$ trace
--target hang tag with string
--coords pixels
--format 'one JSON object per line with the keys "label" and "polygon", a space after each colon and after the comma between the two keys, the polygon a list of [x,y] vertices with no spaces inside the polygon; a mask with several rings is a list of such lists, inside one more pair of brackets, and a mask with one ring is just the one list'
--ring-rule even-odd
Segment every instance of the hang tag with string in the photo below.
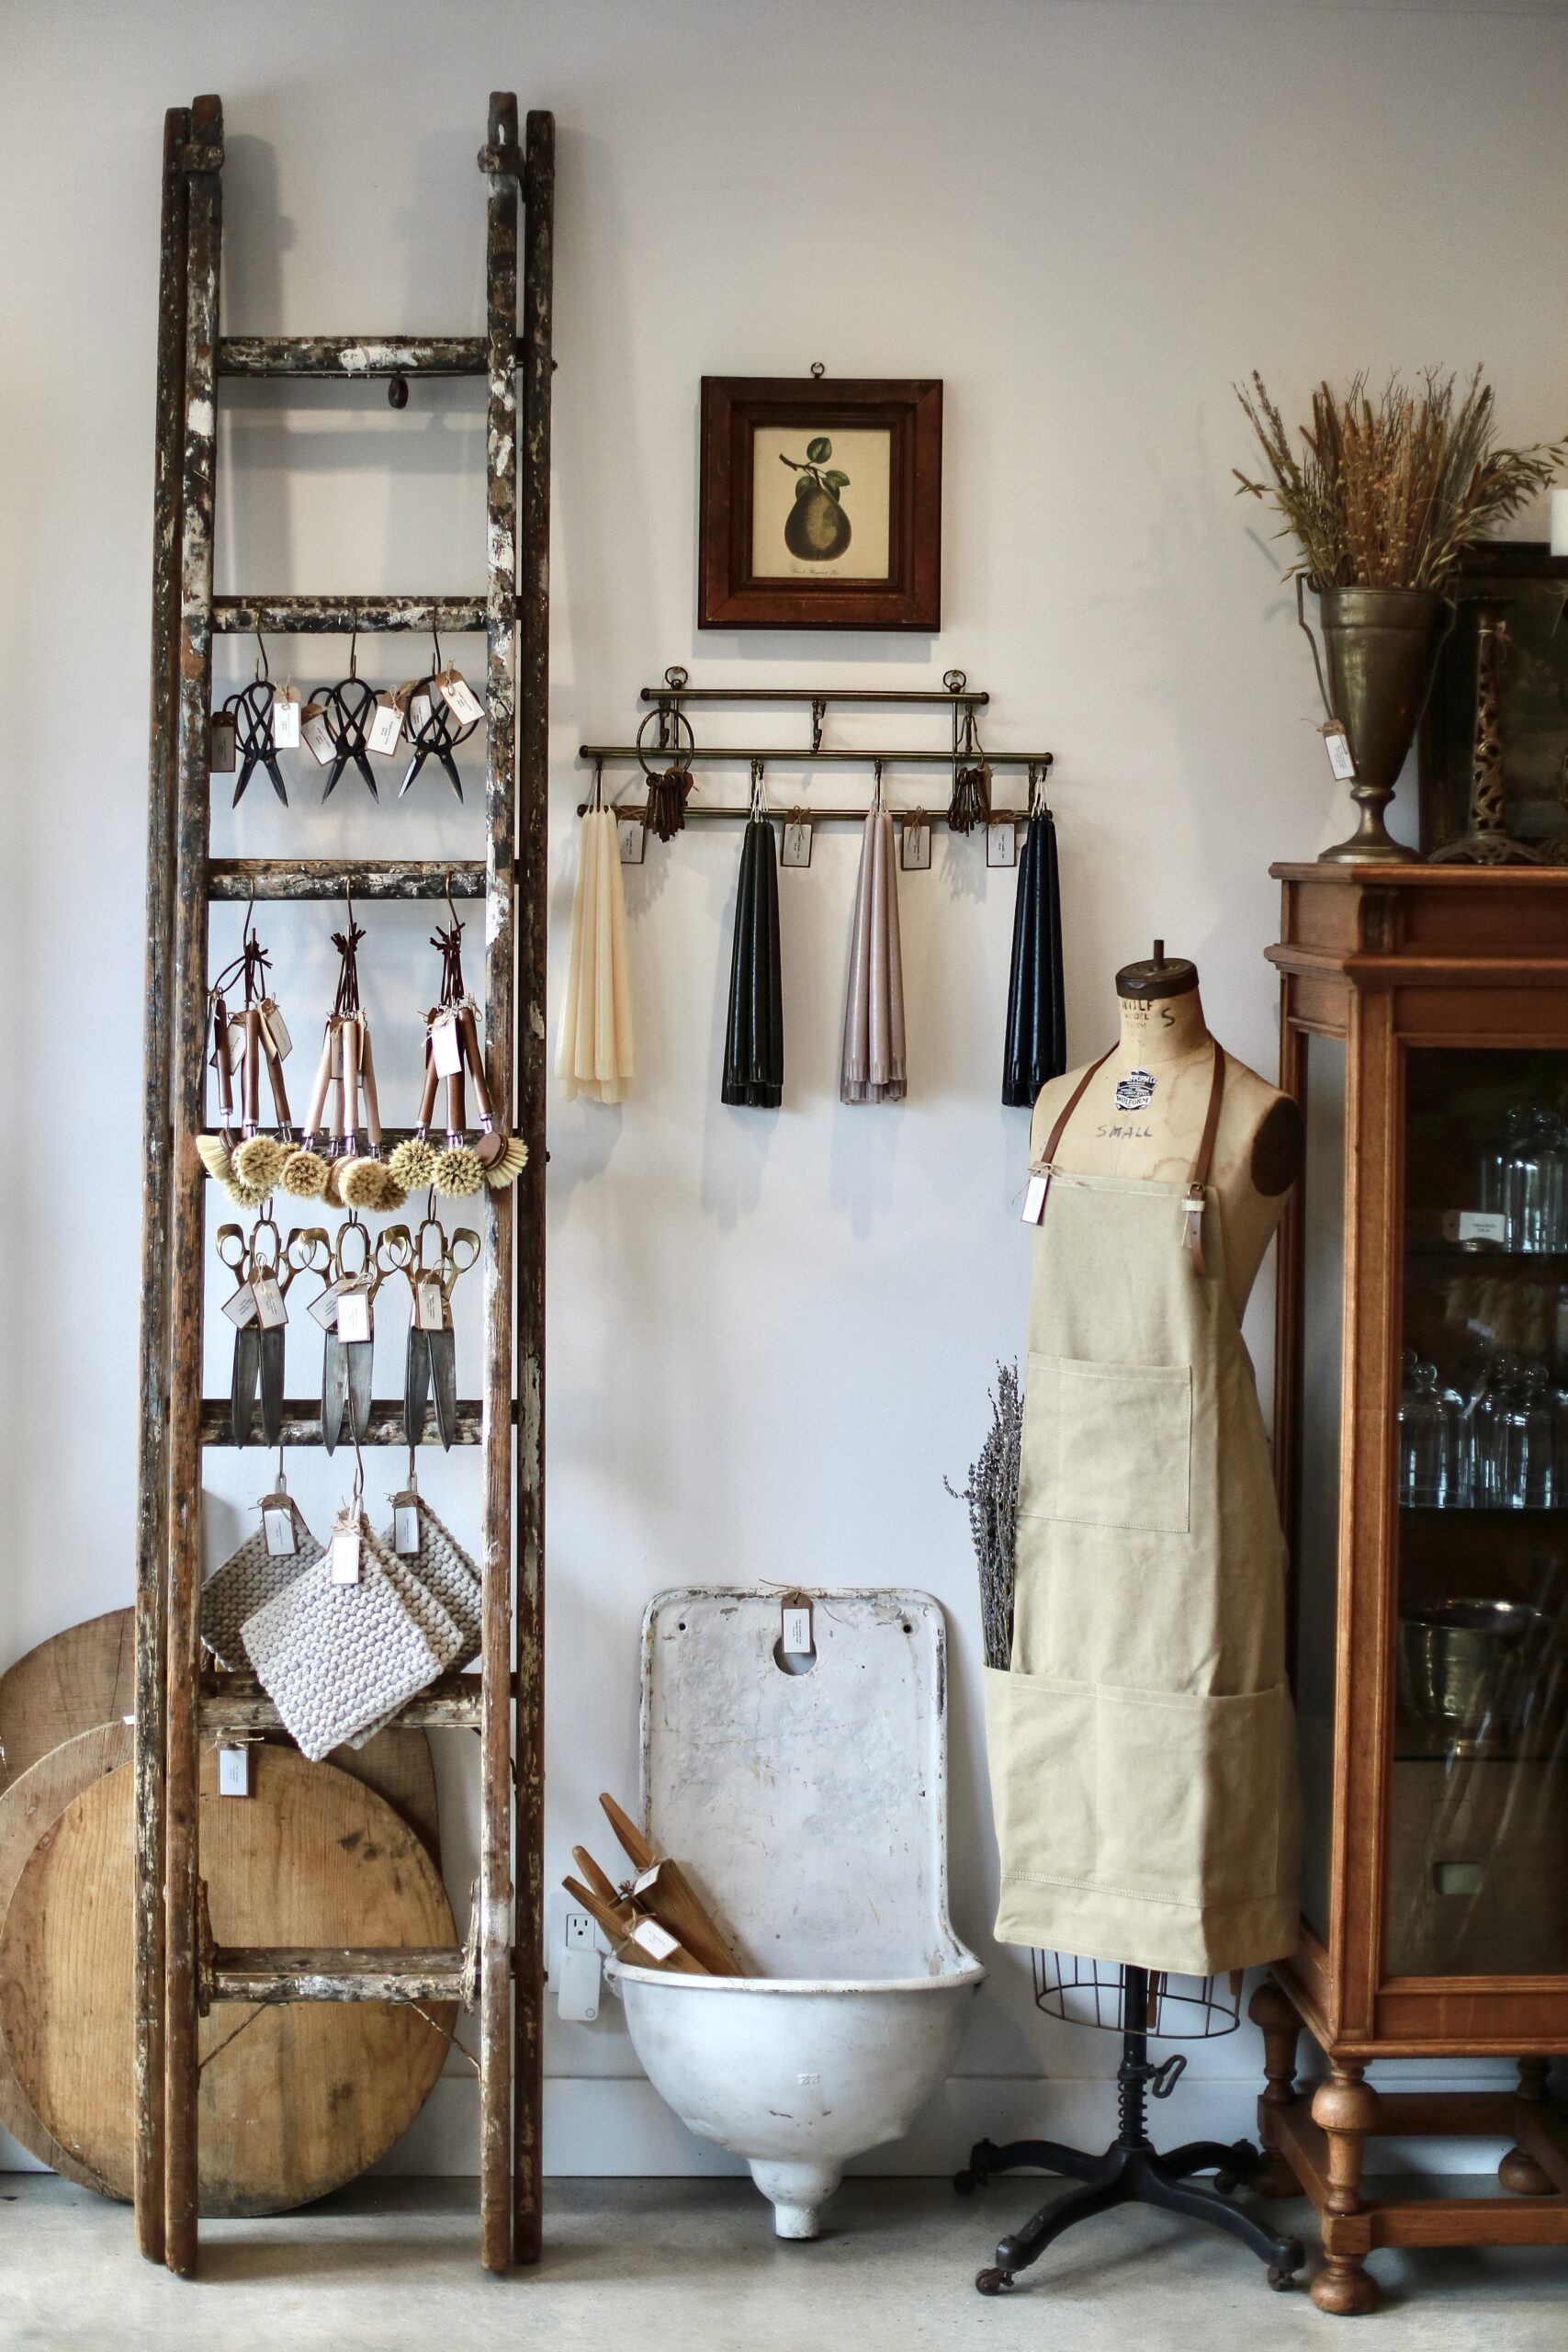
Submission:
{"label": "hang tag with string", "polygon": [[371,752],[385,756],[396,751],[403,733],[403,709],[394,694],[383,693],[377,696],[374,717],[367,731],[367,742]]}
{"label": "hang tag with string", "polygon": [[617,814],[616,830],[620,863],[624,865],[640,865],[645,862],[648,828],[645,816],[641,813]]}
{"label": "hang tag with string", "polygon": [[414,1292],[414,1314],[415,1327],[418,1330],[439,1332],[445,1329],[445,1296],[439,1277],[424,1276],[416,1281]]}
{"label": "hang tag with string", "polygon": [[810,867],[813,841],[813,825],[811,820],[800,814],[795,814],[785,820],[783,830],[780,864],[785,869],[803,870]]}
{"label": "hang tag with string", "polygon": [[280,1489],[262,1498],[260,1506],[268,1557],[283,1557],[294,1555],[298,1549],[293,1510],[287,1490]]}
{"label": "hang tag with string", "polygon": [[237,764],[237,729],[235,716],[231,711],[221,710],[211,713],[209,724],[209,770],[215,774],[230,774],[235,771]]}
{"label": "hang tag with string", "polygon": [[330,765],[335,754],[335,748],[324,704],[312,702],[304,708],[300,716],[300,734],[305,744],[321,765]]}
{"label": "hang tag with string", "polygon": [[300,741],[301,707],[298,690],[290,684],[276,689],[273,699],[271,715],[272,733],[275,749],[297,749]]}
{"label": "hang tag with string", "polygon": [[1343,782],[1355,781],[1356,768],[1346,729],[1342,721],[1328,719],[1320,723],[1318,730],[1322,736],[1333,775],[1337,780]]}
{"label": "hang tag with string", "polygon": [[1010,815],[989,817],[987,823],[986,864],[992,868],[1010,868],[1016,865],[1016,834],[1013,818]]}
{"label": "hang tag with string", "polygon": [[246,1743],[220,1743],[218,1748],[218,1792],[220,1796],[248,1798],[251,1793],[249,1747]]}
{"label": "hang tag with string", "polygon": [[416,736],[428,725],[432,706],[430,695],[423,689],[412,694],[408,707],[408,726],[411,736]]}
{"label": "hang tag with string", "polygon": [[446,1012],[431,1023],[429,1032],[434,1067],[438,1076],[447,1078],[458,1076],[464,1068],[462,1046],[456,1015],[453,1012]]}
{"label": "hang tag with string", "polygon": [[905,820],[901,829],[900,863],[904,871],[930,871],[931,858],[931,831],[930,821],[923,812],[917,812]]}
{"label": "hang tag with string", "polygon": [[243,1282],[230,1298],[223,1303],[221,1311],[238,1329],[243,1330],[257,1320],[257,1304],[253,1286],[249,1282]]}
{"label": "hang tag with string", "polygon": [[1042,1221],[1046,1200],[1049,1182],[1049,1170],[1032,1170],[1025,1192],[1021,1221],[1037,1225]]}
{"label": "hang tag with string", "polygon": [[357,1512],[343,1514],[334,1529],[330,1542],[331,1582],[340,1585],[356,1585],[361,1581],[362,1539]]}
{"label": "hang tag with string", "polygon": [[397,1555],[407,1557],[417,1555],[421,1548],[420,1499],[416,1489],[410,1487],[391,1497],[393,1548]]}
{"label": "hang tag with string", "polygon": [[280,1062],[288,1057],[292,1049],[292,1040],[276,1001],[268,997],[263,1000],[259,1008],[263,1032],[276,1059]]}
{"label": "hang tag with string", "polygon": [[343,1291],[337,1301],[335,1328],[338,1340],[346,1345],[369,1341],[372,1337],[372,1316],[368,1285],[361,1280],[356,1280]]}
{"label": "hang tag with string", "polygon": [[810,1656],[815,1652],[811,1602],[797,1595],[787,1599],[781,1607],[780,1651],[786,1656]]}
{"label": "hang tag with string", "polygon": [[457,668],[454,664],[440,673],[434,682],[444,701],[456,718],[463,725],[475,723],[484,716],[483,706],[475,695]]}
{"label": "hang tag with string", "polygon": [[329,1283],[310,1305],[308,1312],[326,1331],[333,1331],[336,1326],[339,1302],[355,1278],[344,1275]]}
{"label": "hang tag with string", "polygon": [[256,1321],[263,1330],[276,1329],[287,1322],[287,1306],[275,1273],[269,1269],[264,1269],[253,1277],[250,1286],[254,1300]]}

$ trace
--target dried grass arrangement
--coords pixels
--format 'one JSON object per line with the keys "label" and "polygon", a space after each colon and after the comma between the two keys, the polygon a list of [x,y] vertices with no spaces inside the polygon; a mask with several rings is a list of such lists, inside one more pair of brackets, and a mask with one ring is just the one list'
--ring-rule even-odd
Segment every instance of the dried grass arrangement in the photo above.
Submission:
{"label": "dried grass arrangement", "polygon": [[1017,1498],[1021,1458],[1022,1400],[1016,1365],[998,1364],[996,1388],[989,1393],[993,1421],[964,1491],[944,1481],[948,1492],[967,1505],[978,1574],[986,1665],[1005,1670],[1010,1667],[1013,1623]]}
{"label": "dried grass arrangement", "polygon": [[1235,469],[1240,491],[1272,504],[1301,552],[1286,577],[1303,574],[1318,589],[1339,587],[1447,590],[1467,548],[1495,533],[1551,483],[1564,457],[1562,443],[1506,449],[1495,445],[1495,398],[1478,368],[1461,392],[1455,374],[1426,369],[1414,388],[1393,375],[1375,404],[1367,395],[1365,374],[1359,374],[1342,397],[1325,381],[1314,391],[1312,423],[1298,431],[1304,452],[1299,458],[1281,416],[1258,374],[1235,390],[1267,461],[1269,481],[1255,481]]}

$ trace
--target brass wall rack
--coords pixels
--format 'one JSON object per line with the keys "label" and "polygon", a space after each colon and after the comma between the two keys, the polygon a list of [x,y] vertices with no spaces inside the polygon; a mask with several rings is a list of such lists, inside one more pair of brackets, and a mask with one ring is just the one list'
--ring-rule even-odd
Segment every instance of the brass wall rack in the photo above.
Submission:
{"label": "brass wall rack", "polygon": [[[479,2011],[479,2257],[492,2272],[539,2254],[542,1951],[544,1275],[549,473],[554,119],[533,111],[520,141],[515,97],[493,95],[479,163],[487,187],[487,334],[476,338],[220,338],[222,103],[210,96],[165,116],[157,371],[149,808],[136,1656],[135,2210],[141,2252],[185,2276],[197,2267],[198,2018],[215,2002],[267,1999],[473,2000]],[[197,1768],[204,1736],[276,1725],[276,1712],[246,1678],[202,1670],[198,1629],[202,1450],[228,1442],[224,1407],[202,1394],[206,1176],[195,1145],[202,1125],[209,906],[217,900],[335,898],[347,882],[357,898],[484,899],[484,1028],[490,1091],[531,1150],[516,1191],[490,1193],[484,1240],[484,1396],[461,1406],[457,1442],[475,1448],[482,1483],[480,1672],[446,1676],[400,1719],[471,1728],[480,1742],[480,1869],[473,1948],[400,1955],[392,1951],[225,1952],[220,1970],[204,1938]],[[483,633],[488,751],[482,858],[459,864],[211,858],[209,778],[213,637],[232,631],[427,631]],[[467,597],[213,595],[217,398],[227,377],[384,379],[394,408],[407,401],[409,378],[457,374],[487,380],[487,584]],[[285,1443],[321,1442],[311,1406],[286,1406]],[[370,1439],[391,1440],[393,1408],[381,1408]]]}
{"label": "brass wall rack", "polygon": [[[961,765],[982,762],[992,770],[1015,769],[1027,773],[1028,798],[1019,808],[992,803],[992,817],[1025,820],[1055,762],[1050,751],[998,751],[979,745],[976,712],[989,706],[989,693],[970,687],[964,671],[949,670],[940,688],[864,688],[693,686],[684,669],[673,665],[661,684],[640,689],[640,702],[650,706],[632,743],[583,743],[578,758],[600,770],[604,766],[635,764],[648,774],[728,765],[755,767],[818,765],[869,767],[877,772],[905,767],[947,767],[955,781]],[[952,711],[952,742],[947,746],[886,748],[826,744],[822,741],[829,708],[838,707],[936,707]],[[811,732],[808,745],[736,746],[698,743],[685,709],[691,705],[802,705],[809,707]],[[815,823],[863,821],[869,804],[852,805],[802,804],[789,810]],[[687,801],[685,819],[745,820],[753,811],[750,797],[739,802]],[[644,802],[617,799],[612,805],[617,818],[645,814]],[[931,815],[931,811],[891,808],[893,815]]]}

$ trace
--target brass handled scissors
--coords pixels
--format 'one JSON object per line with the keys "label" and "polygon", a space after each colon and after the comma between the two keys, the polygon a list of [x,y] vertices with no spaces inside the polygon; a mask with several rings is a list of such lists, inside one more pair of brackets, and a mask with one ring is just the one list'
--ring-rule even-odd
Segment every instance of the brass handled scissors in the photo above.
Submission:
{"label": "brass handled scissors", "polygon": [[434,1393],[437,1432],[444,1449],[449,1450],[457,1434],[457,1384],[451,1297],[457,1280],[476,1263],[483,1248],[478,1232],[459,1227],[449,1237],[438,1219],[428,1216],[420,1226],[406,1271],[412,1294],[405,1378],[405,1438],[412,1450],[421,1442],[428,1404]]}
{"label": "brass handled scissors", "polygon": [[[323,1353],[321,1408],[322,1444],[331,1454],[343,1434],[345,1418],[353,1442],[362,1444],[368,1433],[372,1393],[373,1332],[370,1307],[377,1285],[369,1232],[356,1216],[346,1218],[328,1246],[325,1270],[329,1278],[310,1311],[327,1325]],[[362,1337],[344,1338],[344,1297],[363,1297]]]}
{"label": "brass handled scissors", "polygon": [[277,1227],[270,1216],[259,1216],[247,1236],[239,1225],[220,1226],[215,1239],[221,1262],[236,1276],[238,1287],[223,1310],[237,1326],[231,1388],[231,1430],[234,1445],[243,1448],[249,1442],[253,1419],[259,1397],[262,1435],[270,1447],[280,1442],[284,1400],[284,1353],[287,1316],[286,1293],[293,1272],[285,1270],[283,1248]]}

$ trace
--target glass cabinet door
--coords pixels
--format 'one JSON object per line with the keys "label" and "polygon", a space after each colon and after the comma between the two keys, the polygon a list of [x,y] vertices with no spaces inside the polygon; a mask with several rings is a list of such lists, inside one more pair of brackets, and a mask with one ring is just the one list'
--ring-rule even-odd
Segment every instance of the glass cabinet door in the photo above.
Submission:
{"label": "glass cabinet door", "polygon": [[1404,1209],[1401,1267],[1403,1360],[1397,1428],[1397,1702],[1392,1766],[1385,1969],[1390,1975],[1459,1976],[1568,1973],[1568,1051],[1417,1048],[1405,1055]]}
{"label": "glass cabinet door", "polygon": [[1343,1388],[1347,1057],[1342,1038],[1315,1035],[1303,1037],[1303,1100],[1307,1149],[1300,1193],[1301,1250],[1298,1458],[1295,1467],[1296,1512],[1291,1544],[1294,1592],[1293,1676],[1302,1790],[1301,1905],[1303,1917],[1321,1941],[1329,1939],[1337,1645],[1340,1437]]}

